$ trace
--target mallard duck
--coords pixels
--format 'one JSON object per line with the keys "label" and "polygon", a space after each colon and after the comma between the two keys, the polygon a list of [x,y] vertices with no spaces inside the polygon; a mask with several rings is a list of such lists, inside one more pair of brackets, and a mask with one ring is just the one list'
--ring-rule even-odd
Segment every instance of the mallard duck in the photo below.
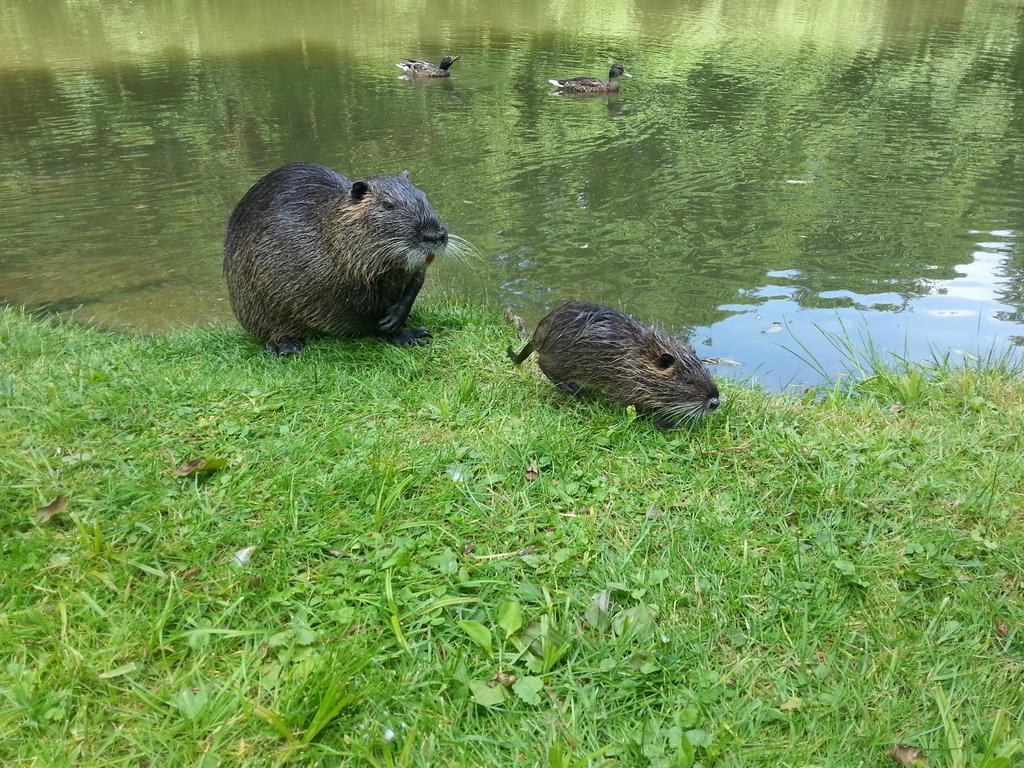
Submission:
{"label": "mallard duck", "polygon": [[396,64],[407,76],[414,77],[441,78],[450,76],[449,67],[461,57],[459,56],[452,57],[449,55],[444,57],[439,66],[420,60],[408,59]]}
{"label": "mallard duck", "polygon": [[605,93],[618,91],[619,87],[618,78],[623,75],[627,77],[632,77],[621,64],[613,64],[609,72],[609,78],[607,82],[598,78],[588,77],[577,77],[566,79],[552,79],[548,81],[563,93],[592,94]]}

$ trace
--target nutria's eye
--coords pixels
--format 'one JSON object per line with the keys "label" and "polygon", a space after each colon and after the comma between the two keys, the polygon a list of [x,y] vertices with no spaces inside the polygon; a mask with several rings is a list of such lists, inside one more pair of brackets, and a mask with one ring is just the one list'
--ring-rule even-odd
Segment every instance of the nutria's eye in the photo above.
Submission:
{"label": "nutria's eye", "polygon": [[655,362],[655,366],[660,370],[667,370],[675,363],[675,359],[671,354],[665,353],[659,356]]}
{"label": "nutria's eye", "polygon": [[396,203],[391,200],[386,199],[382,200],[381,204],[384,209],[390,211],[394,210],[397,206]]}
{"label": "nutria's eye", "polygon": [[363,198],[368,190],[368,186],[366,182],[362,181],[355,181],[351,187],[351,195],[354,201],[358,201]]}

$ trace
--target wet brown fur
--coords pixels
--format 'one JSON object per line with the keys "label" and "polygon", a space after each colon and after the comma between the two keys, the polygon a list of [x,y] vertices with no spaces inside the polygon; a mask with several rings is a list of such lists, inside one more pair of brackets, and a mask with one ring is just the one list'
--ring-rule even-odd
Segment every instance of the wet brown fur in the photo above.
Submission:
{"label": "wet brown fur", "polygon": [[612,308],[586,302],[572,301],[558,307],[541,320],[528,344],[518,354],[509,346],[508,355],[517,365],[536,351],[541,370],[560,390],[572,393],[588,388],[599,391],[621,403],[634,405],[639,412],[654,415],[660,427],[675,426],[677,422],[714,409],[718,406],[719,391],[707,369],[690,349],[660,329],[649,326]]}
{"label": "wet brown fur", "polygon": [[[328,168],[311,164],[291,164],[273,171],[255,184],[239,202],[229,221],[224,250],[224,267],[232,308],[242,326],[272,349],[283,340],[295,340],[299,350],[304,340],[317,335],[360,336],[381,335],[380,322],[404,296],[410,309],[424,278],[426,252],[444,252],[448,237],[422,192],[403,176],[366,179],[367,190],[359,200],[353,198],[353,183]],[[395,208],[384,210],[385,201]]]}

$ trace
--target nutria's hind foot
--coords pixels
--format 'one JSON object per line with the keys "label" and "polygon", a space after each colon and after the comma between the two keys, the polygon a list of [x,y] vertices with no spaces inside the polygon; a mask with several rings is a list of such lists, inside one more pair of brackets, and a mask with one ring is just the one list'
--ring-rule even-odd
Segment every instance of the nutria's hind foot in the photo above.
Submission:
{"label": "nutria's hind foot", "polygon": [[283,337],[275,341],[268,341],[264,343],[263,348],[268,352],[278,357],[283,357],[293,355],[302,351],[305,345],[305,340],[292,337]]}
{"label": "nutria's hind foot", "polygon": [[581,386],[571,382],[565,382],[560,381],[556,382],[553,382],[555,388],[561,392],[573,396],[579,395],[582,390]]}
{"label": "nutria's hind foot", "polygon": [[384,341],[403,347],[407,347],[420,346],[426,343],[426,340],[432,338],[432,334],[427,329],[423,328],[404,327],[395,333],[389,336],[384,337]]}

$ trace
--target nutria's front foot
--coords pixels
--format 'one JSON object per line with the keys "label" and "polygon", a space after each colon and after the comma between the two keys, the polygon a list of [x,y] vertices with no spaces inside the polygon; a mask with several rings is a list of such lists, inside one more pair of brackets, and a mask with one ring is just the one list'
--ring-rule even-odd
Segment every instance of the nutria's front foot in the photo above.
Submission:
{"label": "nutria's front foot", "polygon": [[378,327],[381,333],[386,334],[391,334],[396,332],[402,325],[408,317],[408,311],[402,303],[398,303],[390,308],[384,316],[378,323]]}
{"label": "nutria's front foot", "polygon": [[667,431],[677,430],[681,428],[679,423],[675,420],[664,418],[666,419],[656,419],[654,423],[657,429]]}
{"label": "nutria's front foot", "polygon": [[570,382],[554,382],[554,385],[557,390],[568,395],[575,396],[579,395],[582,390],[580,385]]}
{"label": "nutria's front foot", "polygon": [[419,346],[424,344],[426,339],[432,338],[432,334],[424,328],[403,327],[398,332],[386,337],[386,341],[401,347],[406,347]]}
{"label": "nutria's front foot", "polygon": [[263,346],[265,350],[278,357],[290,356],[301,352],[305,344],[304,340],[291,337],[283,337],[275,341],[266,341]]}

